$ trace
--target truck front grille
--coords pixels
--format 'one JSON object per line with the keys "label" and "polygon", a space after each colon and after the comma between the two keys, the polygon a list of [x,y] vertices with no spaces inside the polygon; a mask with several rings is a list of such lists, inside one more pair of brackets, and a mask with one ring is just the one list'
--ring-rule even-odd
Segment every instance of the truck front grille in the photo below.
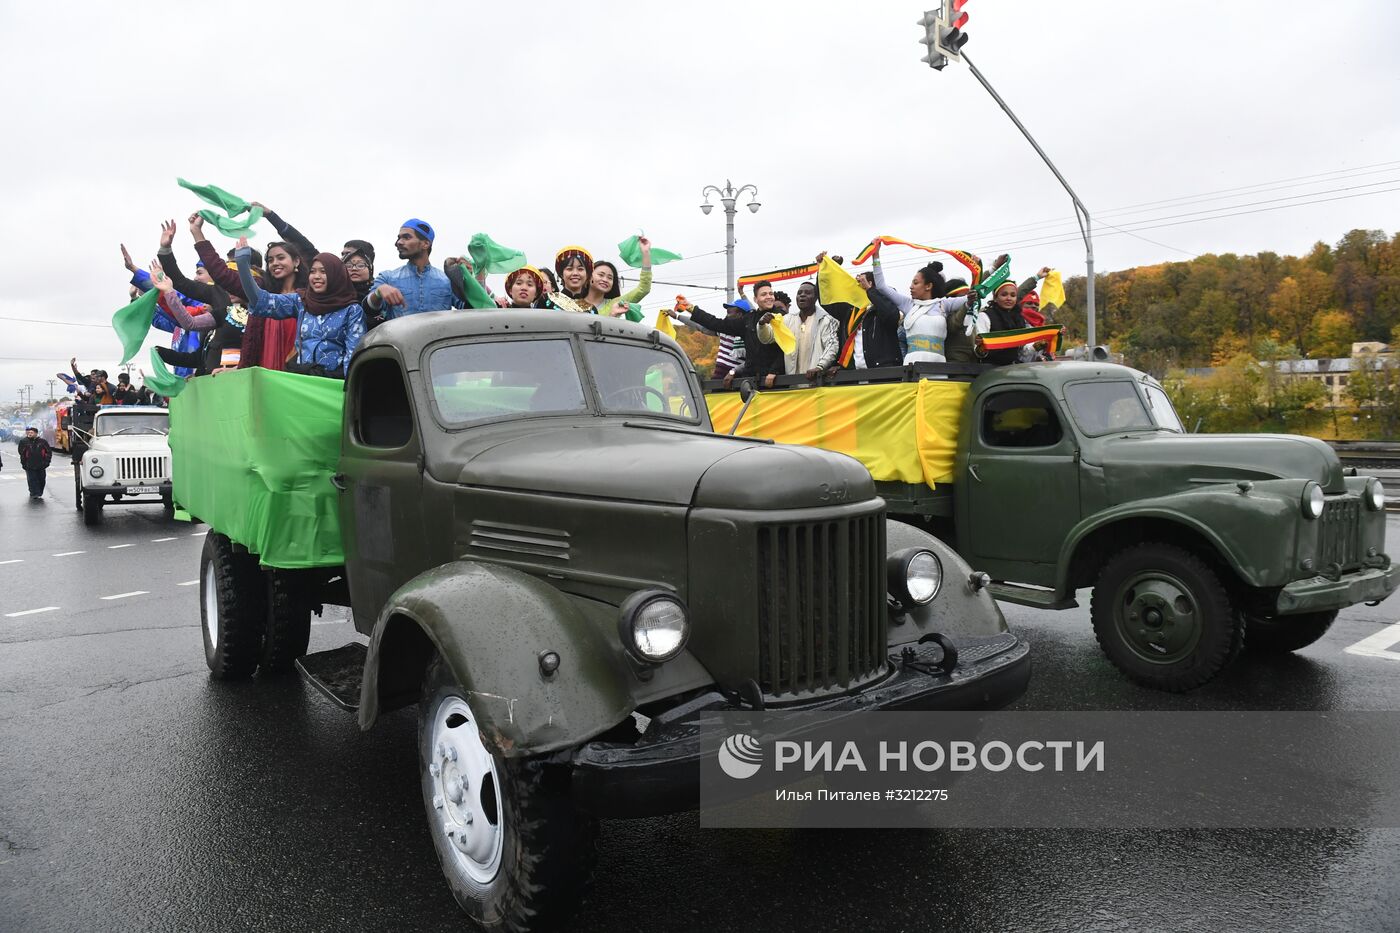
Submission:
{"label": "truck front grille", "polygon": [[1325,569],[1334,564],[1347,571],[1359,567],[1361,562],[1360,539],[1361,511],[1362,505],[1358,498],[1348,496],[1326,500],[1323,512],[1319,520],[1319,548],[1317,565],[1319,569]]}
{"label": "truck front grille", "polygon": [[169,466],[169,458],[164,456],[117,456],[116,483],[139,484],[166,480],[170,477]]}
{"label": "truck front grille", "polygon": [[759,686],[766,696],[849,687],[883,673],[885,666],[885,541],[883,512],[851,519],[758,527],[758,606]]}

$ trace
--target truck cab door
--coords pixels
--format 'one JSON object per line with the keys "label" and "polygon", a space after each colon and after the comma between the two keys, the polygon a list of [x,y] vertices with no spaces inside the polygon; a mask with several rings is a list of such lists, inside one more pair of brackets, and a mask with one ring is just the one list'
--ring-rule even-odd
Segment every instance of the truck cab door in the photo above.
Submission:
{"label": "truck cab door", "polygon": [[979,569],[985,569],[998,579],[1047,585],[1051,582],[1065,536],[1080,518],[1079,453],[1074,433],[1064,422],[1051,396],[1039,387],[1018,387],[990,392],[978,399],[969,426],[967,468],[956,480],[960,499],[957,518],[960,541],[968,543],[963,555]]}
{"label": "truck cab door", "polygon": [[391,594],[403,584],[428,568],[422,517],[423,447],[403,366],[391,348],[375,348],[369,357],[357,359],[349,374],[339,475],[335,479],[340,492],[339,513],[344,541],[347,579],[357,628],[368,632]]}

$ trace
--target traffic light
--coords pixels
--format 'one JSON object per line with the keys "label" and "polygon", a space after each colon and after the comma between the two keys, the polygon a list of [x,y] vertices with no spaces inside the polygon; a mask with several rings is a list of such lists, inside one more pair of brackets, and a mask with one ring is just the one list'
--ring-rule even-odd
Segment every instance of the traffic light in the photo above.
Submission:
{"label": "traffic light", "polygon": [[964,30],[970,16],[963,10],[969,0],[943,0],[939,18],[940,22],[937,46],[938,51],[949,60],[961,61],[960,51],[970,38]]}
{"label": "traffic light", "polygon": [[942,70],[948,62],[948,58],[938,50],[944,23],[941,10],[926,11],[917,24],[925,28],[925,37],[919,41],[927,47],[927,54],[920,60],[936,70]]}

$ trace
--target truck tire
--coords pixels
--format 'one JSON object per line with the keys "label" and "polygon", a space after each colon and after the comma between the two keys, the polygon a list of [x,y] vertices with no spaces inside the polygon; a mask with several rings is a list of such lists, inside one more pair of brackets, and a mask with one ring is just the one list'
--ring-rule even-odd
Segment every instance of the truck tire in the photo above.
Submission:
{"label": "truck tire", "polygon": [[597,824],[571,805],[565,773],[538,760],[501,758],[487,750],[465,693],[440,658],[429,665],[420,705],[419,736],[421,784],[431,833],[443,873],[458,904],[480,928],[504,931],[521,931],[562,926],[581,899],[590,878],[596,854]]}
{"label": "truck tire", "polygon": [[1339,611],[1333,610],[1271,618],[1248,615],[1246,622],[1248,630],[1247,640],[1249,651],[1259,653],[1283,653],[1295,651],[1313,644],[1325,635],[1337,617]]}
{"label": "truck tire", "polygon": [[231,541],[224,535],[211,531],[207,535],[201,557],[200,578],[201,619],[206,661],[213,677],[220,680],[244,679],[252,675],[258,664],[267,616],[266,588],[257,559],[248,554],[236,552]]}
{"label": "truck tire", "polygon": [[1195,554],[1174,545],[1148,542],[1131,547],[1115,555],[1103,567],[1092,594],[1091,617],[1097,640],[1110,661],[1132,680],[1146,687],[1181,693],[1203,685],[1219,673],[1243,645],[1244,617],[1237,612],[1216,573]]}
{"label": "truck tire", "polygon": [[309,643],[312,606],[309,582],[304,575],[293,570],[274,570],[266,571],[267,613],[259,667],[263,675],[284,674],[292,670],[296,660],[306,654]]}
{"label": "truck tire", "polygon": [[175,505],[172,494],[167,493],[162,496],[162,504],[165,516],[168,518],[173,518],[175,511]]}
{"label": "truck tire", "polygon": [[82,507],[85,526],[95,526],[101,524],[104,499],[102,494],[84,494],[82,496]]}

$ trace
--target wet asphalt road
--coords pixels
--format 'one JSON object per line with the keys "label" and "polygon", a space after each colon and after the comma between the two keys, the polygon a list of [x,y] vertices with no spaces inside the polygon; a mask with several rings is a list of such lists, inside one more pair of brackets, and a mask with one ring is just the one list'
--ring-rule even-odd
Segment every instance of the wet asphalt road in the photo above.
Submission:
{"label": "wet asphalt road", "polygon": [[[455,930],[462,920],[440,877],[422,813],[415,764],[413,712],[396,712],[369,734],[297,679],[226,686],[209,680],[201,651],[196,579],[201,529],[164,520],[159,507],[109,508],[102,528],[85,529],[71,499],[71,476],[57,467],[44,503],[30,503],[7,455],[0,492],[0,930]],[[701,831],[694,815],[605,824],[596,885],[574,928],[580,930],[1281,930],[1400,930],[1400,831],[1103,832],[1069,831]],[[1083,610],[1046,613],[1007,607],[1008,619],[1034,643],[1035,673],[1023,709],[1400,709],[1400,659],[1358,656],[1343,649],[1397,622],[1395,602],[1348,611],[1323,641],[1299,654],[1269,661],[1243,660],[1209,686],[1181,698],[1143,690],[1123,681],[1099,654]],[[350,624],[329,617],[313,627],[313,650],[338,646],[354,636]],[[1400,519],[1391,517],[1390,547],[1400,544]]]}

